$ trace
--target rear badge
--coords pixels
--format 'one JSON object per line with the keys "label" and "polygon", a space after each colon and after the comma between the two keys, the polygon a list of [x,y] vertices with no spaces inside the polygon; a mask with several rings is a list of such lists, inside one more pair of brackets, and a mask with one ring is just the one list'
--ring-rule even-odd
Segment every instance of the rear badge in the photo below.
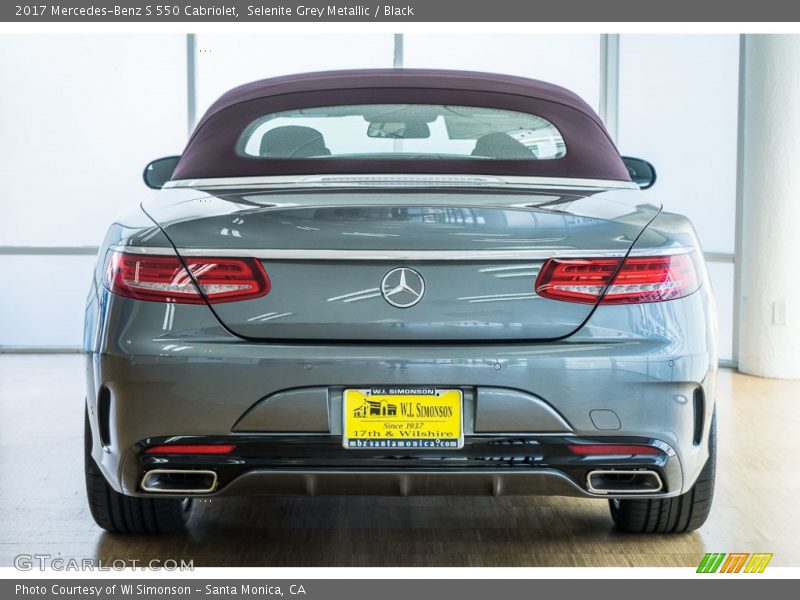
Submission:
{"label": "rear badge", "polygon": [[415,305],[422,299],[425,289],[425,283],[423,278],[416,270],[405,267],[390,270],[383,278],[381,282],[381,293],[386,302],[397,308],[408,308]]}

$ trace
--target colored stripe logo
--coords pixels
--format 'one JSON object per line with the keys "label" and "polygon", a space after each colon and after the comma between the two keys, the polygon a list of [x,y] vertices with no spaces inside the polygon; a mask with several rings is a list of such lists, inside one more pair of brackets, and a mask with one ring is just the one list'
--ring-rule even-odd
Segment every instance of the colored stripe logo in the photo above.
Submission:
{"label": "colored stripe logo", "polygon": [[697,568],[696,573],[763,573],[773,557],[773,553],[706,553]]}

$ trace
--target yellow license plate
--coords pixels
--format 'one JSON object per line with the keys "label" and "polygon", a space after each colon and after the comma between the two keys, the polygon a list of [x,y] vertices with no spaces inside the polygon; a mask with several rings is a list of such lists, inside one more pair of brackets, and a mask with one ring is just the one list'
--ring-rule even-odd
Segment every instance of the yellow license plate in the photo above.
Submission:
{"label": "yellow license plate", "polygon": [[462,408],[462,390],[419,387],[378,387],[362,389],[348,389],[344,391],[343,410],[343,446],[348,449],[394,448],[417,449],[457,449],[463,447]]}

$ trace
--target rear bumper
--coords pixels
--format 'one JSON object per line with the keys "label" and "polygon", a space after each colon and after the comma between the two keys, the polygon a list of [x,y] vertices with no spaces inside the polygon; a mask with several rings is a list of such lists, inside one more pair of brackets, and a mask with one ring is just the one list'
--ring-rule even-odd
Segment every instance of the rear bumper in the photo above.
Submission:
{"label": "rear bumper", "polygon": [[[549,462],[556,453],[532,453],[521,464],[466,461],[446,465],[391,458],[391,464],[370,465],[362,451],[346,451],[341,448],[341,392],[348,387],[420,385],[464,390],[466,442],[484,442],[488,439],[544,442],[545,438],[616,440],[634,439],[661,444],[671,452],[668,465],[655,466],[665,481],[659,496],[682,493],[692,486],[708,457],[708,435],[713,407],[716,358],[704,294],[699,292],[684,299],[650,305],[600,307],[580,331],[566,340],[537,343],[495,344],[365,344],[323,343],[271,344],[244,341],[224,331],[205,306],[152,304],[108,296],[89,305],[87,325],[87,397],[94,439],[92,454],[112,487],[128,495],[142,495],[141,482],[144,470],[153,466],[141,463],[141,444],[178,437],[226,439],[232,436],[256,436],[260,442],[273,444],[277,462],[262,463],[251,458],[234,478],[226,463],[210,466],[220,474],[217,494],[252,493],[260,489],[272,493],[435,493],[552,493],[589,496],[584,476]],[[292,445],[318,448],[313,457],[287,454],[279,440],[290,436]],[[306,460],[336,456],[344,452],[349,461],[324,463]],[[518,418],[520,402],[529,409],[527,419]],[[633,463],[611,463],[597,466],[619,468]],[[296,395],[298,391],[316,390],[317,396]]]}

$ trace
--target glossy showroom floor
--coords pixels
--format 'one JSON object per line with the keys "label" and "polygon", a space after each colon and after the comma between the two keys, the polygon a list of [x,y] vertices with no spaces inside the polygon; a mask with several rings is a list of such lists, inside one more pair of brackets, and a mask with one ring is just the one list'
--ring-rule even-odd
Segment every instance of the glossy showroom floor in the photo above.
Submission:
{"label": "glossy showroom floor", "polygon": [[101,532],[91,520],[84,498],[81,444],[83,411],[82,358],[78,355],[0,355],[0,566],[10,566],[16,554],[48,553],[66,558],[194,559],[196,566],[393,566],[696,566],[705,552],[774,552],[773,566],[800,566],[800,520],[797,515],[800,480],[797,476],[797,459],[800,449],[800,383],[753,378],[723,370],[720,375],[718,420],[720,445],[717,494],[711,518],[699,532],[675,536],[638,536],[615,533],[603,501],[553,498],[283,498],[229,499],[199,504],[188,529],[179,535],[120,537]]}

